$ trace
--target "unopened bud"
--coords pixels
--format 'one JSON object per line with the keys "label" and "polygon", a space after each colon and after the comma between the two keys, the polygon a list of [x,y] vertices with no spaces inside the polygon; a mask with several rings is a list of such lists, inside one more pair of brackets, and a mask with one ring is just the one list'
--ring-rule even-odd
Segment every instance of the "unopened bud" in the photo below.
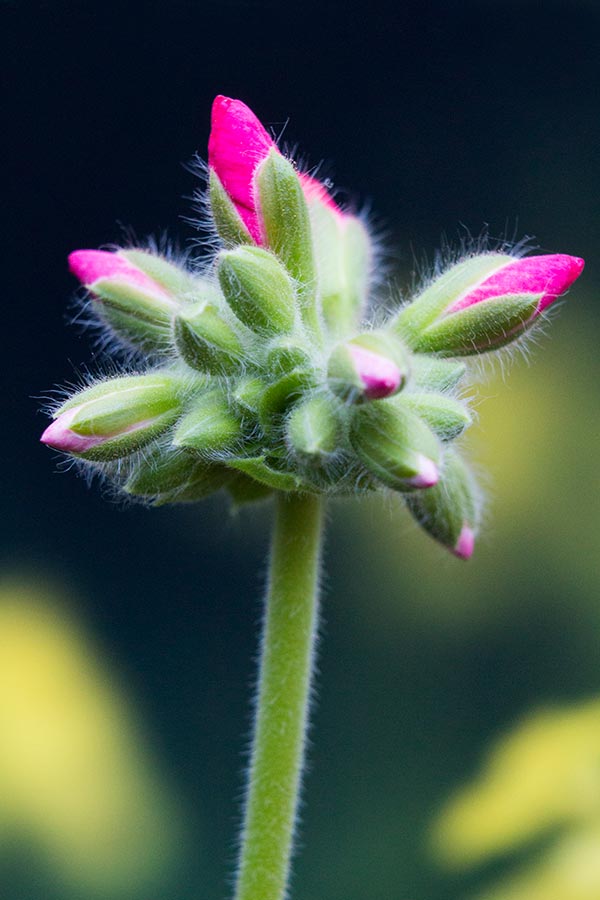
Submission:
{"label": "unopened bud", "polygon": [[256,333],[271,334],[286,333],[293,329],[296,317],[296,303],[293,285],[286,271],[273,254],[259,247],[240,247],[235,250],[224,252],[219,259],[218,272],[219,281],[227,302],[240,321]]}
{"label": "unopened bud", "polygon": [[324,319],[330,333],[340,337],[357,328],[366,301],[372,253],[368,234],[360,219],[344,213],[330,200],[324,203],[319,193],[307,194],[305,186],[314,238],[315,257],[319,280],[320,301]]}
{"label": "unopened bud", "polygon": [[417,352],[435,352],[450,356],[472,355],[500,348],[516,339],[530,327],[544,310],[574,282],[583,269],[583,260],[562,254],[515,259],[502,254],[487,254],[459,263],[438,279],[397,318],[395,328],[405,336]]}
{"label": "unopened bud", "polygon": [[378,403],[359,407],[355,410],[350,431],[350,442],[364,466],[382,482],[395,490],[408,491],[434,486],[438,479],[438,464],[440,456],[440,448],[437,438],[422,420],[411,411],[396,404]]}
{"label": "unopened bud", "polygon": [[[171,316],[178,310],[179,304],[173,292],[125,256],[123,252],[113,252],[90,250],[79,250],[69,254],[69,265],[72,272],[92,294],[101,307],[102,315],[117,333],[134,343],[145,346],[166,344]],[[141,254],[151,259],[150,254]]]}
{"label": "unopened bud", "polygon": [[178,352],[188,365],[200,371],[216,375],[229,375],[240,370],[243,363],[243,348],[238,335],[213,304],[201,303],[183,310],[174,320],[173,333],[175,344]]}
{"label": "unopened bud", "polygon": [[191,410],[180,419],[174,434],[173,443],[175,447],[193,450],[208,456],[229,450],[237,445],[242,435],[240,419],[231,412],[226,395],[219,388],[212,388],[195,398]]}
{"label": "unopened bud", "polygon": [[409,493],[406,498],[408,507],[421,526],[434,538],[444,545],[457,557],[467,559],[472,556],[479,515],[479,498],[477,489],[472,476],[465,464],[453,450],[448,450],[445,456],[443,472],[439,483],[427,491]]}
{"label": "unopened bud", "polygon": [[404,385],[408,372],[408,361],[402,344],[395,337],[384,332],[372,331],[337,346],[331,355],[328,365],[328,380],[332,391],[346,402],[356,403],[388,397],[398,392]]}
{"label": "unopened bud", "polygon": [[338,442],[340,430],[340,424],[334,402],[330,397],[313,396],[294,406],[287,423],[287,442],[295,454],[301,458],[318,463],[332,454],[336,449]]}
{"label": "unopened bud", "polygon": [[471,424],[471,417],[468,410],[463,403],[451,397],[438,393],[412,393],[404,395],[395,402],[406,406],[424,420],[431,429],[442,441],[447,442],[454,440]]}
{"label": "unopened bud", "polygon": [[54,448],[93,461],[108,461],[126,456],[143,446],[165,431],[174,423],[181,409],[181,380],[167,372],[158,372],[146,375],[118,377],[93,386],[74,396],[57,411],[54,420],[41,436],[41,441]]}
{"label": "unopened bud", "polygon": [[313,252],[311,225],[304,191],[299,177],[292,164],[282,156],[276,149],[272,149],[257,171],[256,180],[266,244],[279,258],[297,285],[300,304],[304,320],[317,334],[320,328],[316,309],[316,273]]}

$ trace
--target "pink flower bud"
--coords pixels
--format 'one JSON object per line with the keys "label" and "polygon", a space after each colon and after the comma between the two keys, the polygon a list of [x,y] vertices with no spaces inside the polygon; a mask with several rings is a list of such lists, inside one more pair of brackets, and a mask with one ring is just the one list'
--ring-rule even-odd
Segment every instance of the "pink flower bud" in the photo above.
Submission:
{"label": "pink flower bud", "polygon": [[[254,241],[261,246],[265,241],[255,191],[254,177],[257,169],[273,149],[279,152],[275,142],[249,107],[241,101],[219,95],[213,101],[209,146],[209,167],[215,172]],[[309,202],[317,200],[341,216],[341,212],[322,184],[311,176],[298,174],[306,198]]]}
{"label": "pink flower bud", "polygon": [[435,462],[421,453],[416,456],[418,470],[417,474],[407,480],[407,483],[418,489],[424,489],[432,487],[437,484],[439,477],[439,471]]}
{"label": "pink flower bud", "polygon": [[366,399],[371,400],[381,399],[390,396],[398,391],[404,376],[397,364],[390,358],[362,347],[357,344],[348,343],[347,348],[353,363],[356,374],[362,383],[364,389],[363,394]]}
{"label": "pink flower bud", "polygon": [[466,560],[470,559],[474,551],[475,535],[474,531],[469,525],[465,523],[460,533],[457,541],[452,551],[456,557]]}
{"label": "pink flower bud", "polygon": [[145,294],[149,294],[161,300],[170,300],[170,295],[152,278],[117,253],[113,252],[94,250],[78,250],[71,253],[68,258],[70,271],[94,294],[94,284],[105,279],[135,288]]}
{"label": "pink flower bud", "polygon": [[553,255],[535,256],[514,260],[502,266],[487,277],[478,285],[466,292],[445,310],[446,316],[488,300],[503,296],[533,294],[542,294],[533,316],[536,317],[541,313],[569,288],[582,272],[584,265],[583,259],[563,254],[551,254]]}

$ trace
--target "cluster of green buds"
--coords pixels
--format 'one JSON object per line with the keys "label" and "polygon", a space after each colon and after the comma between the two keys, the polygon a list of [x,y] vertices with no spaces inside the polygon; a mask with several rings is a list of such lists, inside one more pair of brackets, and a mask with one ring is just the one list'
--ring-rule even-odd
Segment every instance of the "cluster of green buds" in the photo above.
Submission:
{"label": "cluster of green buds", "polygon": [[322,183],[296,170],[253,114],[242,102],[218,96],[214,104],[209,153],[208,204],[221,247],[200,272],[144,249],[79,250],[70,255],[70,268],[88,290],[98,316],[111,332],[145,361],[139,373],[110,378],[82,390],[57,409],[42,438],[46,444],[93,464],[129,494],[152,504],[195,501],[224,488],[237,504],[261,499],[276,491],[340,495],[387,488],[401,493],[421,527],[461,558],[470,557],[478,522],[478,492],[470,471],[452,445],[472,420],[460,388],[467,371],[465,357],[494,350],[521,336],[581,272],[583,261],[563,254],[523,258],[492,252],[471,256],[453,265],[383,323],[374,327],[370,300],[373,260],[371,240],[363,221],[339,208]]}

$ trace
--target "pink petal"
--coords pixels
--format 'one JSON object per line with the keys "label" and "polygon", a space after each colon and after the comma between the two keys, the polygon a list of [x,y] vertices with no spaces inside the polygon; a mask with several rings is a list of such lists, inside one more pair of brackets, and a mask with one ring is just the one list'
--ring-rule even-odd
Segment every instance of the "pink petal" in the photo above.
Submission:
{"label": "pink petal", "polygon": [[462,529],[456,544],[452,551],[459,558],[467,560],[472,556],[474,549],[475,535],[473,530],[465,523]]}
{"label": "pink petal", "polygon": [[488,276],[476,287],[470,290],[451,305],[446,311],[447,315],[489,299],[506,295],[543,293],[536,311],[537,316],[568,289],[581,273],[585,264],[582,259],[564,254],[552,254],[554,255],[536,256],[519,259],[504,265],[495,272]]}
{"label": "pink petal", "polygon": [[69,255],[68,260],[70,270],[86,287],[93,289],[93,284],[101,279],[118,280],[129,284],[160,297],[169,297],[168,293],[154,280],[117,253],[113,252],[94,250],[76,250]]}
{"label": "pink petal", "polygon": [[409,483],[416,488],[425,489],[434,486],[439,481],[439,472],[435,463],[430,459],[419,453],[417,462],[419,470],[416,475],[409,479]]}
{"label": "pink petal", "polygon": [[212,109],[211,131],[209,141],[209,165],[216,173],[252,236],[258,243],[262,242],[261,228],[254,197],[253,177],[257,167],[276,144],[253,112],[241,101],[219,95],[215,98]]}
{"label": "pink petal", "polygon": [[385,398],[395,393],[398,389],[402,380],[402,374],[397,366],[393,361],[386,357],[355,344],[349,344],[348,347],[355,369],[365,388],[365,396],[370,400]]}
{"label": "pink petal", "polygon": [[316,179],[303,173],[298,173],[307,202],[318,201],[327,207],[341,219],[347,218],[335,202],[324,185]]}
{"label": "pink petal", "polygon": [[69,453],[79,453],[84,452],[106,440],[105,436],[79,435],[68,428],[81,407],[75,407],[58,416],[46,429],[39,440],[52,448]]}

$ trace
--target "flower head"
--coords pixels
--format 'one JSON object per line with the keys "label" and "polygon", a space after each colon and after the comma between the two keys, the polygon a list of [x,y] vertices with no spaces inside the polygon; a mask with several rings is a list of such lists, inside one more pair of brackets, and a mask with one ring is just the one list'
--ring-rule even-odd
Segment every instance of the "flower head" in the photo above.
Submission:
{"label": "flower head", "polygon": [[372,288],[372,239],[360,219],[338,208],[325,186],[285,158],[253,112],[241,101],[219,96],[214,100],[209,148],[209,204],[221,245],[200,272],[144,250],[76,251],[68,259],[73,272],[90,292],[103,322],[147,363],[138,374],[112,378],[80,391],[58,410],[41,441],[85,460],[113,479],[128,494],[156,503],[197,500],[222,487],[238,502],[261,499],[274,491],[339,494],[388,488],[401,494],[421,527],[459,558],[470,558],[479,521],[479,494],[470,472],[452,445],[472,420],[458,389],[467,372],[466,361],[449,359],[493,350],[521,336],[582,272],[583,260],[562,254],[517,259],[506,253],[485,253],[463,259],[441,274],[397,313],[374,317],[365,313]]}

